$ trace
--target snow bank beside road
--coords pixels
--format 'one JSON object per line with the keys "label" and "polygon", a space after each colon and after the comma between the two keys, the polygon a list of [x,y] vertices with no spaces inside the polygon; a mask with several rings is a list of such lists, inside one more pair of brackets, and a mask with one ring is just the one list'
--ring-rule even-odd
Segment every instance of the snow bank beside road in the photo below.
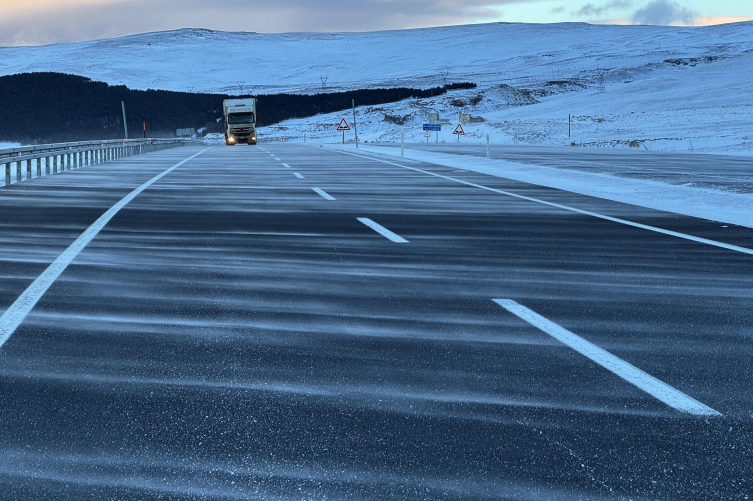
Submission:
{"label": "snow bank beside road", "polygon": [[[597,173],[592,173],[516,163],[507,161],[405,149],[406,165],[413,166],[411,161],[419,161],[491,175],[633,205],[753,228],[753,195],[731,193],[687,186],[680,186],[649,180],[632,179]],[[396,163],[400,163],[400,148],[360,145],[359,153],[387,155]],[[354,146],[329,145],[334,149],[355,153]]]}

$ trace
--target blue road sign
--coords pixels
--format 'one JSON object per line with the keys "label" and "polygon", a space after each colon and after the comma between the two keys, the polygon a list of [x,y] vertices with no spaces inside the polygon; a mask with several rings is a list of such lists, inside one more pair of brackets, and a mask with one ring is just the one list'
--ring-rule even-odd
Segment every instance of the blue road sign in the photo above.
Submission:
{"label": "blue road sign", "polygon": [[428,131],[441,131],[441,125],[437,124],[423,124],[423,130]]}

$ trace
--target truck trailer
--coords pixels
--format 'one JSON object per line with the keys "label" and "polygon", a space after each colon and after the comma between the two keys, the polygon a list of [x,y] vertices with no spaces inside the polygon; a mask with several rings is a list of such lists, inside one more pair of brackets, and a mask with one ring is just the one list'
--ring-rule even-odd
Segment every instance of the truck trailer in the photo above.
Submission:
{"label": "truck trailer", "polygon": [[227,99],[223,101],[223,108],[225,128],[225,135],[226,145],[230,146],[240,143],[245,143],[251,145],[257,145],[256,122],[256,102],[255,98],[245,98],[243,99]]}

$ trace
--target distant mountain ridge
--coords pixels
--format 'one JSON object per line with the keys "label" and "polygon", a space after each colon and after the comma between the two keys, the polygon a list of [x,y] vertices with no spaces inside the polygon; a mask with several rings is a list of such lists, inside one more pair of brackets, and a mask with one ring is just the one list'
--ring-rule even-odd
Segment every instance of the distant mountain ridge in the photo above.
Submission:
{"label": "distant mountain ridge", "polygon": [[37,47],[0,47],[0,75],[30,72],[56,72],[82,75],[95,80],[142,90],[153,89],[235,94],[293,92],[336,91],[358,88],[402,86],[420,88],[439,86],[450,81],[473,81],[482,86],[503,83],[523,86],[529,80],[556,77],[558,72],[570,74],[624,66],[638,67],[656,61],[658,51],[663,59],[675,57],[696,57],[699,52],[724,52],[730,57],[753,48],[753,22],[704,27],[618,26],[571,23],[542,25],[501,23],[362,33],[295,33],[273,34],[226,32],[197,29],[150,33],[119,38]]}

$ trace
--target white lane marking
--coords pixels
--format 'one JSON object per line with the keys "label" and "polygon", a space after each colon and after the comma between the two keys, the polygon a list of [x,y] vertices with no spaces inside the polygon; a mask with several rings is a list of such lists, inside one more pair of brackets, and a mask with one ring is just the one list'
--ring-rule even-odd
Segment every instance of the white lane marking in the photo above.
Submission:
{"label": "white lane marking", "polygon": [[160,179],[179,167],[211,148],[207,148],[176,164],[154,177],[131,192],[114,205],[100,217],[90,226],[64,251],[51,264],[17,299],[3,314],[0,318],[0,347],[4,344],[21,324],[32,309],[65,269],[119,211],[137,196]]}
{"label": "white lane marking", "polygon": [[277,157],[274,157],[276,161],[282,162],[281,161],[281,159]]}
{"label": "white lane marking", "polygon": [[396,243],[407,243],[409,242],[405,239],[368,218],[357,218],[359,222],[360,222],[367,226],[388,239]]}
{"label": "white lane marking", "polygon": [[753,249],[743,247],[682,233],[642,224],[618,218],[576,208],[514,193],[489,187],[412,167],[402,165],[392,162],[376,158],[353,153],[336,150],[329,150],[341,153],[376,161],[430,175],[485,190],[565,210],[621,224],[680,238],[751,255],[753,255]]}
{"label": "white lane marking", "polygon": [[632,384],[673,408],[691,414],[705,416],[721,416],[720,413],[641,370],[540,315],[512,300],[506,299],[493,299],[493,301],[515,315],[546,333]]}
{"label": "white lane marking", "polygon": [[336,199],[319,188],[312,188],[312,190],[319,194],[319,195],[328,200],[336,200]]}
{"label": "white lane marking", "polygon": [[283,162],[282,166],[289,169],[291,168],[288,164],[284,163]]}
{"label": "white lane marking", "polygon": [[303,180],[304,176],[297,172],[292,173],[298,178]]}

